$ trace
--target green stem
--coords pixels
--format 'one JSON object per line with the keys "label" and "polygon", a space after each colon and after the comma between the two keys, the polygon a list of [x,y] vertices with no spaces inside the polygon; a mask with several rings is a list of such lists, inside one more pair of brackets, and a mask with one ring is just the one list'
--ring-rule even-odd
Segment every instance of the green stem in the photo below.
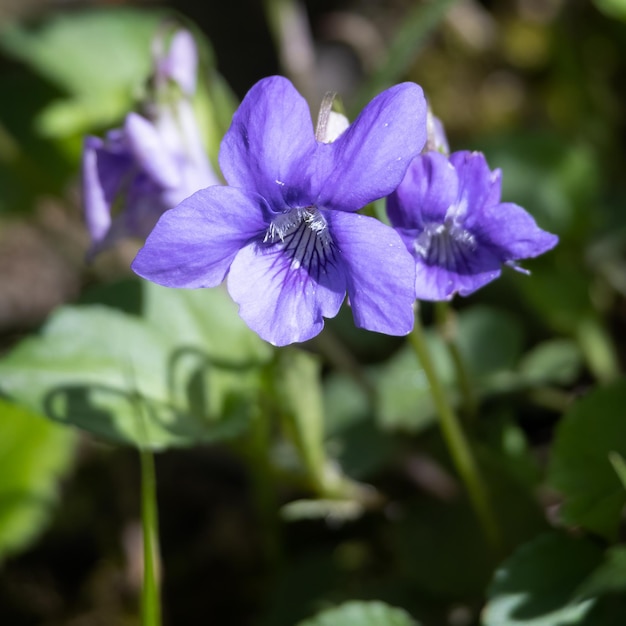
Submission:
{"label": "green stem", "polygon": [[158,581],[157,577],[158,545],[158,519],[156,493],[156,479],[153,453],[149,450],[141,449],[140,453],[141,465],[141,492],[144,570],[142,597],[142,626],[161,626],[161,613]]}
{"label": "green stem", "polygon": [[453,314],[447,302],[435,302],[435,309],[437,325],[441,335],[447,347],[454,364],[458,384],[463,400],[463,406],[467,416],[471,419],[477,415],[478,405],[471,378],[460,350],[455,340],[456,334],[456,326]]}
{"label": "green stem", "polygon": [[444,439],[456,468],[467,489],[471,503],[487,537],[495,548],[500,544],[500,532],[488,496],[487,491],[481,478],[477,464],[459,421],[448,400],[443,386],[437,374],[427,345],[425,336],[418,312],[416,316],[414,329],[409,336],[410,341],[421,364],[429,384],[431,393],[439,418],[440,425]]}

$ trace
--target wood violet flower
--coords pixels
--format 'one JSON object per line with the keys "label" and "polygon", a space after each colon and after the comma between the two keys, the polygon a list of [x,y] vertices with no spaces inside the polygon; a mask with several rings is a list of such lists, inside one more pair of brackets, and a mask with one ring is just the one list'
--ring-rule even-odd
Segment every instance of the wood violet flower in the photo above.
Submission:
{"label": "wood violet flower", "polygon": [[437,152],[429,152],[418,157],[412,162],[402,183],[388,198],[387,207],[389,218],[415,260],[416,268],[416,299],[438,301],[449,300],[457,293],[465,297],[500,276],[502,263],[518,269],[516,262],[522,259],[535,257],[553,248],[558,242],[557,236],[540,229],[531,215],[515,204],[501,202],[501,170],[491,172],[482,153],[462,151],[451,154],[449,158]]}
{"label": "wood violet flower", "polygon": [[220,182],[209,162],[204,149],[190,99],[195,91],[197,56],[192,36],[186,31],[180,31],[173,36],[167,55],[159,50],[155,59],[155,101],[149,104],[149,119],[136,113],[129,113],[122,128],[110,131],[104,139],[88,135],[84,143],[82,169],[85,217],[92,241],[91,256],[110,246],[123,237],[145,238],[154,226],[161,214],[201,188]]}
{"label": "wood violet flower", "polygon": [[164,286],[190,288],[218,286],[226,276],[228,289],[246,323],[264,339],[278,346],[308,340],[322,331],[325,317],[335,317],[347,293],[357,327],[394,335],[408,334],[413,325],[414,263],[395,230],[372,218],[355,213],[366,204],[389,194],[401,181],[411,160],[420,153],[426,139],[426,105],[421,88],[411,83],[400,84],[375,97],[352,124],[335,138],[316,136],[306,102],[287,79],[275,76],[261,80],[249,91],[235,115],[220,149],[220,166],[229,186],[216,186],[201,190],[162,216],[131,266],[137,274]]}

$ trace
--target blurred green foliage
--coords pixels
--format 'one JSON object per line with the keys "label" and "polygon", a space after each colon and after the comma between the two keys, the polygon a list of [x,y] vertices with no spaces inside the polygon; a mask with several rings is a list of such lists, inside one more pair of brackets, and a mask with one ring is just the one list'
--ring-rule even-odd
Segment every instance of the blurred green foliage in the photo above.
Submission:
{"label": "blurred green foliage", "polygon": [[[351,112],[387,84],[408,79],[422,84],[454,147],[484,150],[492,167],[502,168],[504,199],[522,205],[561,240],[556,250],[527,264],[531,277],[504,269],[502,278],[448,312],[426,304],[421,309],[436,370],[468,434],[496,514],[502,541],[494,548],[483,535],[442,440],[425,372],[405,342],[354,329],[349,311],[330,321],[324,334],[308,345],[276,351],[259,340],[241,321],[224,290],[173,291],[128,278],[128,252],[86,266],[82,260],[86,248],[76,192],[82,136],[118,126],[129,109],[141,110],[151,70],[150,41],[165,18],[192,28],[201,52],[200,87],[193,104],[213,163],[237,101],[217,67],[221,52],[203,36],[203,29],[241,40],[245,18],[256,19],[252,7],[208,6],[199,28],[183,15],[201,10],[178,3],[181,12],[124,7],[49,12],[34,20],[13,20],[0,27],[0,227],[10,238],[15,221],[39,228],[69,262],[81,289],[74,303],[56,307],[38,329],[24,326],[16,313],[2,331],[0,378],[0,623],[93,623],[119,595],[136,598],[130,572],[138,554],[120,540],[137,514],[132,505],[97,502],[105,491],[93,464],[106,476],[120,472],[120,501],[134,501],[132,463],[118,468],[109,444],[158,450],[162,525],[164,603],[170,622],[321,626],[460,626],[621,626],[626,618],[626,561],[624,546],[626,388],[623,375],[626,301],[625,131],[623,110],[626,45],[623,2],[561,3],[396,2],[307,3],[315,60],[322,63],[323,44],[350,49],[359,67],[342,96]],[[94,542],[88,562],[55,564],[53,543],[78,519],[87,535],[106,515],[110,540]],[[27,277],[2,271],[0,310],[20,290],[30,297]],[[252,65],[256,41],[241,41],[241,64]],[[69,425],[80,428],[89,453],[74,462],[77,434]],[[267,1],[264,7],[288,17],[295,4]],[[16,257],[14,266],[37,265],[41,260]],[[67,500],[57,498],[61,479],[68,484]],[[47,210],[51,197],[67,221]],[[57,519],[38,542],[55,509]],[[36,602],[15,600],[35,592]]]}
{"label": "blurred green foliage", "polygon": [[70,471],[75,447],[75,437],[72,432],[48,422],[40,416],[4,399],[0,399],[0,562],[4,560],[11,554],[29,545],[41,532],[52,513],[53,507],[58,504],[59,482]]}

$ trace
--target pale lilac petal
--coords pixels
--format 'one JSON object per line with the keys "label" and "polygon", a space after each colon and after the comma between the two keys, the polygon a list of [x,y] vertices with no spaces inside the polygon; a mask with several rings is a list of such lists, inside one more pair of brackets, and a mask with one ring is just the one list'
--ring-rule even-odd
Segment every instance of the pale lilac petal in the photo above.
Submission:
{"label": "pale lilac petal", "polygon": [[445,156],[437,152],[430,152],[413,159],[401,184],[387,199],[387,209],[390,221],[394,227],[403,228],[423,228],[428,222],[443,222],[448,209],[457,199],[459,183],[457,174],[454,168]]}
{"label": "pale lilac petal", "polygon": [[516,260],[535,257],[553,248],[558,242],[558,237],[538,227],[533,217],[521,207],[512,203],[503,203],[494,206],[486,207],[481,211],[480,221],[474,228],[477,237],[490,247],[503,261]]}
{"label": "pale lilac petal", "polygon": [[170,287],[185,288],[214,287],[222,282],[234,257],[242,246],[265,230],[267,208],[260,197],[235,188],[220,186],[213,186],[198,192],[174,208],[164,213],[132,263],[132,269],[139,275],[158,284]]}
{"label": "pale lilac petal", "polygon": [[[180,100],[175,107],[175,118],[170,121],[175,127],[175,139],[178,143],[178,151],[173,145],[172,152],[182,151],[183,157],[181,167],[184,171],[182,175],[184,179],[181,183],[181,187],[185,187],[194,191],[212,185],[223,183],[215,172],[208,158],[206,149],[202,140],[202,134],[199,128],[192,104],[185,100]],[[161,132],[160,119],[159,121],[159,129]]]}
{"label": "pale lilac petal", "polygon": [[277,212],[290,206],[306,206],[317,192],[310,187],[310,178],[307,173],[312,164],[313,156],[317,146],[308,105],[288,80],[278,75],[260,81],[252,87],[233,116],[233,121],[221,144],[219,160],[222,173],[230,185],[259,192]]}
{"label": "pale lilac petal", "polygon": [[313,271],[299,263],[295,263],[282,244],[267,245],[260,242],[253,242],[244,247],[234,259],[228,277],[228,290],[234,301],[239,304],[239,315],[260,337],[277,346],[306,341],[319,333],[324,325],[324,317],[334,317],[345,299],[346,281],[343,270],[338,263],[327,264],[323,272],[317,267]]}
{"label": "pale lilac petal", "polygon": [[196,45],[192,35],[187,30],[179,30],[172,38],[168,52],[166,56],[158,62],[157,71],[163,76],[175,81],[180,87],[185,94],[190,96],[194,94],[196,87],[197,66],[198,62]]}
{"label": "pale lilac petal", "polygon": [[110,206],[107,201],[98,170],[98,150],[102,148],[103,143],[99,138],[88,136],[84,142],[82,162],[82,180],[83,200],[86,224],[92,240],[99,241],[104,238],[111,224]]}
{"label": "pale lilac petal", "polygon": [[320,193],[317,203],[321,206],[348,211],[358,210],[370,202],[388,195],[396,188],[401,181],[411,160],[421,152],[426,140],[426,103],[421,88],[413,83],[404,83],[390,88],[376,97],[368,104],[350,127],[332,144],[320,144],[315,176]]}
{"label": "pale lilac petal", "polygon": [[135,113],[129,113],[126,118],[124,129],[129,148],[143,170],[156,182],[166,188],[176,187],[180,181],[179,167],[176,160],[153,124],[143,117]]}
{"label": "pale lilac petal", "polygon": [[370,330],[391,335],[405,335],[411,331],[414,319],[412,306],[415,299],[415,263],[399,236],[394,230],[374,218],[346,212],[334,211],[328,213],[329,225],[333,238],[340,250],[346,269],[348,295],[356,326]]}

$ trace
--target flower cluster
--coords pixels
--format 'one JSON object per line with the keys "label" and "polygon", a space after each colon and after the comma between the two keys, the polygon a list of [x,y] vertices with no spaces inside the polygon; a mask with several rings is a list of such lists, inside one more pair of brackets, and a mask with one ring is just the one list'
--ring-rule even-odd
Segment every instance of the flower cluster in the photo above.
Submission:
{"label": "flower cluster", "polygon": [[147,117],[134,113],[128,115],[122,128],[110,131],[104,139],[93,136],[85,137],[82,169],[85,218],[92,242],[90,253],[91,257],[124,237],[135,237],[145,239],[165,210],[173,207],[197,190],[221,182],[208,161],[194,114],[191,100],[196,88],[197,54],[193,37],[186,31],[179,31],[173,36],[167,52],[163,38],[159,37],[155,42],[154,59],[153,96],[146,105]]}
{"label": "flower cluster", "polygon": [[[414,300],[448,300],[456,294],[467,295],[499,276],[503,264],[519,269],[516,261],[541,254],[556,245],[557,237],[540,229],[524,208],[500,201],[501,171],[491,171],[481,153],[462,152],[450,154],[442,123],[429,111],[420,87],[410,82],[394,86],[372,100],[352,124],[331,109],[332,101],[324,103],[315,129],[306,102],[287,79],[277,76],[262,79],[245,96],[220,147],[219,163],[227,185],[219,184],[201,145],[189,100],[195,89],[196,53],[190,34],[177,32],[166,54],[161,40],[155,52],[155,88],[158,95],[176,85],[177,97],[154,103],[150,120],[131,112],[123,128],[110,133],[105,140],[87,137],[84,155],[85,210],[96,251],[125,234],[148,238],[131,266],[138,275],[161,285],[177,288],[213,288],[224,281],[245,322],[264,339],[278,346],[308,340],[321,332],[325,318],[335,317],[347,296],[357,327],[393,335],[405,335],[412,329]],[[356,212],[375,200],[386,197],[390,225]],[[114,205],[121,205],[117,217],[111,216]]]}
{"label": "flower cluster", "polygon": [[316,136],[306,102],[287,79],[272,76],[257,83],[244,98],[223,140],[218,161],[229,186],[215,186],[199,191],[162,216],[133,263],[134,272],[166,287],[214,287],[227,278],[228,291],[238,304],[240,315],[261,337],[276,345],[305,341],[322,331],[324,317],[335,317],[347,294],[357,326],[392,335],[405,335],[412,329],[415,263],[395,230],[373,218],[355,213],[367,204],[391,193],[401,181],[410,162],[421,152],[426,140],[426,104],[421,88],[411,83],[399,84],[374,98],[351,125],[337,136]]}

